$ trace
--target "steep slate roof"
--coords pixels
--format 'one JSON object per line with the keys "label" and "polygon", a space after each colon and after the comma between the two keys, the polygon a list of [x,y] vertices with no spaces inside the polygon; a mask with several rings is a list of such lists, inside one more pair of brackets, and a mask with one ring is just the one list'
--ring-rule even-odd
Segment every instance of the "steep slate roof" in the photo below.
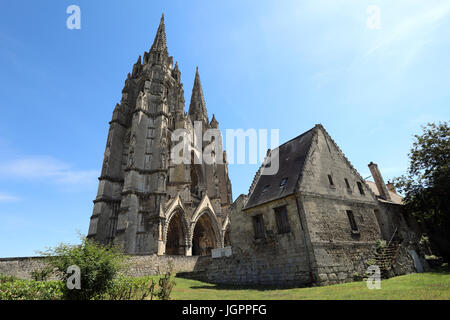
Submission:
{"label": "steep slate roof", "polygon": [[[297,184],[305,162],[312,140],[316,126],[297,137],[281,145],[272,151],[272,155],[279,151],[279,171],[274,175],[260,175],[256,184],[252,191],[246,204],[244,210],[254,207],[263,203],[278,199],[294,193]],[[285,178],[289,178],[284,186],[280,186],[281,181]],[[266,186],[270,186],[264,191],[263,191]]]}

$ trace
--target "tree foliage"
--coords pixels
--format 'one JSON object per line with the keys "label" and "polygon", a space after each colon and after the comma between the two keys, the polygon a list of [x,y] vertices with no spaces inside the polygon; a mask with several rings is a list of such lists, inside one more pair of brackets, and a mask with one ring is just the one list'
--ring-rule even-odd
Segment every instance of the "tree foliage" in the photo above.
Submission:
{"label": "tree foliage", "polygon": [[76,300],[87,300],[92,299],[107,292],[113,285],[113,280],[125,266],[125,257],[119,248],[114,246],[105,246],[85,238],[81,238],[81,244],[77,245],[61,244],[54,248],[48,250],[44,253],[48,258],[49,264],[57,270],[65,284],[72,274],[66,272],[70,266],[77,266],[80,270],[81,289],[70,289],[65,286],[63,291],[65,299]]}
{"label": "tree foliage", "polygon": [[412,148],[409,154],[410,159],[410,163],[407,174],[394,180],[396,186],[404,196],[405,208],[414,215],[419,221],[430,220],[440,225],[447,223],[449,219],[450,177],[450,132],[448,123],[444,122],[438,124],[430,123],[423,127],[423,131],[422,135],[415,135],[415,140]]}
{"label": "tree foliage", "polygon": [[423,131],[421,135],[414,135],[415,139],[409,154],[410,164],[406,175],[394,179],[395,185],[404,196],[404,209],[415,217],[422,224],[432,228],[432,232],[443,235],[439,238],[446,238],[449,242],[450,225],[450,130],[447,122],[441,122],[439,123],[429,123],[423,127]]}

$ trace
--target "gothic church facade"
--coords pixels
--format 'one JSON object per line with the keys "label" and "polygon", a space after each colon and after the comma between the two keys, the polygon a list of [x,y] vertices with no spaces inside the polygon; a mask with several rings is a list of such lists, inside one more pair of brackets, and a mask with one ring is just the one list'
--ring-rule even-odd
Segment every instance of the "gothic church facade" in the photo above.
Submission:
{"label": "gothic church facade", "polygon": [[[212,249],[229,245],[229,218],[232,193],[225,153],[219,140],[218,149],[223,160],[213,164],[198,163],[193,158],[190,163],[175,164],[171,156],[171,151],[174,146],[170,136],[177,129],[185,130],[193,138],[195,121],[201,124],[203,132],[208,129],[218,129],[218,123],[214,116],[209,120],[199,74],[197,67],[188,114],[185,110],[184,90],[178,65],[168,53],[163,15],[152,46],[134,65],[132,73],[127,76],[120,103],[116,105],[110,125],[99,184],[87,237],[105,244],[114,243],[123,247],[126,253],[132,254],[185,255],[209,255]],[[203,142],[202,149],[207,146]]]}

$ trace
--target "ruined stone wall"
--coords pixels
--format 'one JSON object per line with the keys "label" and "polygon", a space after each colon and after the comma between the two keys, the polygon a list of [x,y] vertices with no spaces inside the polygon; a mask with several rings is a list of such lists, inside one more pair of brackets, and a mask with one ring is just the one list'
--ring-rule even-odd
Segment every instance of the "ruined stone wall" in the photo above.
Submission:
{"label": "ruined stone wall", "polygon": [[[198,263],[199,256],[169,256],[147,255],[135,255],[129,257],[130,266],[126,274],[135,277],[141,276],[163,274],[169,270],[169,261],[172,261],[173,265],[173,271],[177,273],[180,272],[190,272],[194,271]],[[0,258],[0,274],[10,275],[25,279],[31,279],[31,272],[35,270],[40,270],[46,265],[43,257],[19,257],[17,258]]]}
{"label": "ruined stone wall", "polygon": [[31,272],[41,269],[46,265],[42,257],[18,257],[14,258],[0,258],[0,274],[14,276],[25,279],[31,279]]}

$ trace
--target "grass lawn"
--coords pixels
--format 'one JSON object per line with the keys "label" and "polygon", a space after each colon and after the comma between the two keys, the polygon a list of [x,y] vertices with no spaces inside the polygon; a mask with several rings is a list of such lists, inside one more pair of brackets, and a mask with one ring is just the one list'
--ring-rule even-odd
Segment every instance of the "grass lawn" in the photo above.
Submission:
{"label": "grass lawn", "polygon": [[226,300],[230,299],[241,300],[249,299],[260,300],[272,300],[279,299],[283,300],[318,299],[324,300],[331,299],[367,300],[372,299],[382,300],[421,299],[437,299],[450,300],[450,273],[446,272],[428,272],[430,273],[413,274],[397,277],[381,281],[381,289],[377,289],[369,290],[364,281],[341,284],[323,287],[297,288],[289,289],[265,287],[240,287],[224,285],[218,285],[192,280],[175,277],[176,285],[172,292],[171,299],[182,300]]}

